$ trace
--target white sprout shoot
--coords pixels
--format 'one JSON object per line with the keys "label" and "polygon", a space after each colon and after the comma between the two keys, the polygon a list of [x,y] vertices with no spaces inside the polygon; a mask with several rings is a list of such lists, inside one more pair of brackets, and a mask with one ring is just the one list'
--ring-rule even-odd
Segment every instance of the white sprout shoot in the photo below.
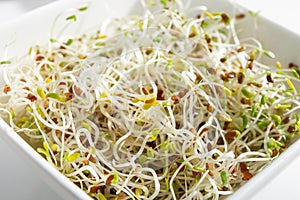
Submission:
{"label": "white sprout shoot", "polygon": [[155,12],[148,9],[147,4],[155,1],[143,1],[146,11],[145,16],[126,17],[112,21],[98,31],[62,41],[58,38],[45,45],[36,45],[31,48],[29,54],[11,63],[5,62],[5,85],[1,93],[0,114],[10,125],[55,167],[79,187],[95,199],[220,199],[229,195],[260,171],[289,146],[300,130],[300,122],[297,113],[300,107],[299,95],[293,83],[299,82],[299,71],[296,64],[285,70],[275,66],[267,66],[260,62],[260,57],[266,56],[275,57],[272,53],[263,49],[259,41],[252,38],[238,39],[234,24],[240,19],[231,18],[225,12],[211,13],[204,7],[193,8],[192,12],[197,13],[197,17],[187,17],[184,12],[172,8],[167,9],[168,1],[160,1],[165,8]]}

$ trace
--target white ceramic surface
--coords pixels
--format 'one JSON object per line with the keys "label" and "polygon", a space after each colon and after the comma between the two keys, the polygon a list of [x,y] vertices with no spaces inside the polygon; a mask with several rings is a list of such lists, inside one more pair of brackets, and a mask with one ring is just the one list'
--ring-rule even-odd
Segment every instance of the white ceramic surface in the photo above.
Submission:
{"label": "white ceramic surface", "polygon": [[[55,198],[70,199],[68,198],[77,199],[86,199],[87,197],[73,185],[70,185],[67,180],[58,173],[35,152],[14,133],[10,132],[9,134],[1,135],[3,140],[0,143],[0,150],[6,154],[0,154],[2,158],[9,159],[16,157],[15,162],[10,162],[8,166],[15,166],[5,168],[0,174],[1,178],[3,177],[8,178],[13,175],[16,180],[22,180],[24,184],[29,182],[31,186],[37,189],[42,188],[47,188],[43,194],[46,195],[54,191],[60,196],[50,196]],[[15,41],[9,48],[9,55],[21,54],[26,52],[32,43],[45,41],[49,38],[51,30],[50,25],[53,21],[54,17],[61,11],[70,6],[78,5],[79,0],[65,1],[61,0],[43,8],[34,11],[18,19],[7,22],[0,29],[0,60],[4,51],[3,47],[8,42]],[[264,199],[268,198],[277,199],[281,199],[279,194],[284,194],[285,186],[278,187],[278,190],[274,190],[274,182],[278,184],[277,180],[297,180],[298,177],[286,172],[294,169],[300,164],[292,160],[297,156],[297,154],[300,150],[299,144],[292,147],[266,170],[254,178],[231,199]],[[300,63],[297,52],[300,52],[300,39],[297,35],[283,29],[284,22],[280,25],[274,24],[266,20],[258,20],[259,29],[255,33],[265,46],[277,52],[283,63],[287,63],[291,61]],[[97,19],[103,19],[108,16],[124,15],[129,12],[140,12],[136,9],[131,9],[135,6],[136,0],[127,0],[125,7],[122,0],[103,1],[98,0],[105,12],[100,13],[95,10],[91,11],[98,15]],[[217,10],[222,9],[232,10],[227,3],[206,0],[208,6]],[[253,9],[260,10],[264,16],[269,17],[266,11],[256,5],[240,0],[235,0]],[[24,197],[21,199],[37,199],[37,194],[30,193],[29,188],[22,190]],[[91,21],[81,26],[81,31],[100,24],[100,21]],[[16,193],[10,197],[4,195],[0,195],[0,199],[17,199]],[[7,131],[8,126],[0,122],[0,132]],[[8,181],[8,185],[14,185],[19,186],[13,181]],[[287,179],[284,174],[288,174],[295,179]],[[40,186],[40,179],[47,183]],[[4,194],[11,194],[10,190],[5,190]],[[113,10],[108,10],[112,6],[108,4],[112,4],[115,6]],[[273,194],[280,191],[278,196]],[[71,32],[79,29],[74,29],[69,31]],[[274,177],[280,172],[276,179]],[[290,199],[297,199],[290,196]],[[294,31],[289,25],[289,29]],[[291,163],[288,167],[286,163]],[[30,174],[34,174],[33,178]],[[10,187],[5,187],[11,189]]]}

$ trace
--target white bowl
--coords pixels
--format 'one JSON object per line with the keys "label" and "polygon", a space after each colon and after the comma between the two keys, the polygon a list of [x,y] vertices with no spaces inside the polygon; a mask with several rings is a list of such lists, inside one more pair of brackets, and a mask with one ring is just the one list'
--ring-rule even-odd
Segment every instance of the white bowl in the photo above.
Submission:
{"label": "white bowl", "polygon": [[[130,14],[140,14],[142,11],[138,0],[117,0],[107,1],[103,0],[91,1],[74,0],[70,1],[58,1],[36,10],[10,23],[0,27],[0,61],[3,55],[9,56],[19,56],[25,54],[31,45],[37,43],[42,44],[47,42],[52,34],[57,35],[62,25],[59,20],[55,25],[53,30],[53,23],[58,15],[70,8],[78,8],[87,3],[92,5],[85,16],[80,16],[77,22],[64,31],[64,35],[80,34],[99,26],[107,18],[121,17]],[[88,196],[53,167],[33,149],[0,118],[0,133],[1,139],[7,144],[3,147],[13,149],[14,156],[18,156],[24,161],[22,165],[27,165],[25,173],[32,174],[37,174],[58,194],[64,199],[91,199]],[[247,22],[239,27],[240,34],[255,36],[263,45],[265,49],[269,49],[273,51],[284,67],[290,62],[300,63],[300,59],[296,52],[300,52],[300,37],[278,25],[262,17],[257,17],[256,25],[251,20]],[[252,195],[260,189],[278,174],[280,173],[280,169],[285,168],[287,164],[292,161],[300,150],[300,141],[297,141],[261,172],[249,181],[230,197],[231,200],[246,199],[250,199]],[[200,0],[198,1],[193,1],[192,5],[206,5],[210,10],[221,11],[231,13],[235,10],[245,11],[242,7],[225,0],[214,1],[208,0]],[[0,76],[0,87],[2,80],[2,76]],[[266,59],[264,62],[268,63],[270,60]],[[282,38],[290,38],[287,40]]]}

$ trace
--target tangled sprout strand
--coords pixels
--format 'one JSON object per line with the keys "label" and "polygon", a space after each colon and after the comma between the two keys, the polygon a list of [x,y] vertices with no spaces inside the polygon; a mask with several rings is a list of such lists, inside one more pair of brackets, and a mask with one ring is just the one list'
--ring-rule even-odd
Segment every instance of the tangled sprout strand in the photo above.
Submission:
{"label": "tangled sprout strand", "polygon": [[298,93],[293,83],[300,81],[297,65],[282,70],[279,62],[270,67],[258,61],[264,56],[275,57],[272,53],[263,49],[259,42],[252,38],[241,40],[236,36],[234,24],[244,19],[231,18],[225,13],[211,13],[201,7],[197,12],[197,17],[191,18],[174,9],[163,9],[153,12],[148,11],[145,16],[126,17],[112,21],[98,31],[62,41],[52,39],[47,46],[33,46],[28,54],[5,68],[5,85],[1,94],[1,115],[14,130],[21,135],[56,168],[79,187],[95,199],[222,199],[229,195],[260,171],[289,146],[300,129],[299,117],[297,113],[300,106]]}

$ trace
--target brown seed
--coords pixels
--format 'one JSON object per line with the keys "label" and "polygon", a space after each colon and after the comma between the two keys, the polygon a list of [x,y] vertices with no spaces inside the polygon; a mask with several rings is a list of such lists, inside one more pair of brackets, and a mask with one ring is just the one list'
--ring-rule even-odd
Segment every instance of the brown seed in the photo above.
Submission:
{"label": "brown seed", "polygon": [[290,117],[288,116],[286,117],[282,120],[283,125],[284,124],[286,124],[290,121]]}
{"label": "brown seed", "polygon": [[209,130],[209,128],[204,128],[201,132],[201,134]]}
{"label": "brown seed", "polygon": [[32,102],[36,101],[37,99],[38,98],[34,95],[30,93],[27,95],[27,99],[28,99]]}
{"label": "brown seed", "polygon": [[[206,34],[205,35],[205,39],[208,44],[211,43],[211,39],[212,40],[210,36]],[[203,20],[203,22],[204,22],[204,21]]]}
{"label": "brown seed", "polygon": [[215,69],[211,67],[209,67],[208,69],[207,67],[207,72],[214,75],[215,74],[217,73],[216,69]]}
{"label": "brown seed", "polygon": [[269,83],[274,83],[274,81],[271,75],[272,74],[267,74],[266,78]]}
{"label": "brown seed", "polygon": [[94,163],[96,163],[96,159],[93,157],[95,156],[93,156],[87,152],[85,154],[85,158],[86,156],[88,160]]}
{"label": "brown seed", "polygon": [[189,131],[194,134],[196,134],[196,132],[195,128],[190,128]]}
{"label": "brown seed", "polygon": [[253,69],[253,61],[249,60],[247,64],[247,68],[251,70]]}
{"label": "brown seed", "polygon": [[148,55],[152,53],[154,51],[151,49],[147,49],[145,52],[146,55]]}
{"label": "brown seed", "polygon": [[202,174],[201,172],[196,171],[192,171],[193,177],[195,177]]}
{"label": "brown seed", "polygon": [[58,86],[59,85],[66,85],[66,82],[59,82]]}
{"label": "brown seed", "polygon": [[243,175],[243,180],[250,180],[253,176],[253,174],[248,171],[246,172],[244,172]]}
{"label": "brown seed", "polygon": [[237,134],[236,130],[231,130],[227,132],[224,136],[228,143],[229,143],[233,142]]}
{"label": "brown seed", "polygon": [[292,133],[296,131],[296,129],[294,125],[290,125],[287,130],[287,132]]}
{"label": "brown seed", "polygon": [[142,87],[142,90],[143,94],[148,95],[149,93],[149,92],[146,88]]}
{"label": "brown seed", "polygon": [[111,181],[114,179],[114,175],[109,175],[106,180],[106,185],[110,186],[111,185]]}
{"label": "brown seed", "polygon": [[196,35],[196,33],[195,32],[191,32],[189,35],[189,38],[195,37]]}
{"label": "brown seed", "polygon": [[212,112],[213,111],[213,107],[209,104],[207,106],[207,110],[208,112]]}
{"label": "brown seed", "polygon": [[174,95],[171,97],[171,100],[175,103],[173,104],[178,104],[180,102],[180,98],[178,96]]}
{"label": "brown seed", "polygon": [[198,73],[194,74],[196,75],[195,84],[197,84],[202,80],[202,76]]}
{"label": "brown seed", "polygon": [[73,97],[74,96],[73,93],[68,92],[64,94],[66,95],[65,96],[67,100],[71,100]]}
{"label": "brown seed", "polygon": [[242,97],[241,102],[243,104],[251,105],[251,100],[246,98]]}
{"label": "brown seed", "polygon": [[222,57],[220,60],[221,63],[225,63],[227,59],[226,57]]}
{"label": "brown seed", "polygon": [[36,57],[36,61],[40,61],[44,59],[45,57],[40,55]]}
{"label": "brown seed", "polygon": [[234,72],[229,72],[225,74],[227,78],[235,78],[236,77],[236,73]]}
{"label": "brown seed", "polygon": [[95,193],[102,188],[101,187],[100,185],[97,186],[92,186],[90,189],[90,193]]}
{"label": "brown seed", "polygon": [[44,108],[48,108],[49,106],[50,100],[48,99],[47,98],[44,102]]}
{"label": "brown seed", "polygon": [[6,84],[4,87],[3,91],[6,95],[10,90],[11,92],[11,87],[10,86]]}
{"label": "brown seed", "polygon": [[145,100],[146,105],[147,104],[150,104],[156,101],[156,99],[154,98],[150,98],[152,99]]}
{"label": "brown seed", "polygon": [[58,123],[58,119],[57,118],[53,118],[52,121],[57,124]]}
{"label": "brown seed", "polygon": [[210,169],[209,168],[209,164],[207,163],[204,165],[206,166],[206,170]]}
{"label": "brown seed", "polygon": [[250,82],[246,84],[249,86],[255,86],[259,88],[263,87],[262,86],[262,85],[263,84],[254,82]]}
{"label": "brown seed", "polygon": [[163,90],[160,88],[158,88],[157,95],[156,99],[159,100],[164,100],[163,94]]}
{"label": "brown seed", "polygon": [[81,95],[82,91],[80,88],[75,86],[74,89],[76,91],[74,91],[76,95],[79,95],[77,96]]}
{"label": "brown seed", "polygon": [[275,157],[277,154],[278,156],[279,151],[276,147],[272,152],[272,155],[270,156]]}
{"label": "brown seed", "polygon": [[213,147],[211,143],[209,141],[207,144],[207,150],[210,151],[214,148]]}
{"label": "brown seed", "polygon": [[223,130],[227,130],[228,126],[229,126],[230,122],[224,122]]}
{"label": "brown seed", "polygon": [[249,169],[246,163],[245,162],[241,162],[239,163],[241,172],[244,173],[249,171]]}
{"label": "brown seed", "polygon": [[94,156],[91,155],[89,158],[89,162],[90,161],[94,163],[96,163],[96,161],[94,157]]}
{"label": "brown seed", "polygon": [[181,98],[185,96],[187,92],[187,90],[182,90],[184,91],[180,91],[178,94],[178,97]]}
{"label": "brown seed", "polygon": [[122,192],[122,194],[121,192],[117,198],[117,200],[122,200],[128,197],[127,196],[126,194]]}
{"label": "brown seed", "polygon": [[235,166],[231,173],[233,174],[236,173],[237,169]]}
{"label": "brown seed", "polygon": [[211,176],[214,176],[214,173],[213,172],[209,170],[208,174]]}
{"label": "brown seed", "polygon": [[237,19],[241,19],[245,17],[246,15],[243,13],[239,13],[241,14],[238,14],[234,17]]}
{"label": "brown seed", "polygon": [[225,81],[223,82],[228,82],[229,80],[226,76],[225,74],[221,74],[220,76],[221,80]]}
{"label": "brown seed", "polygon": [[243,83],[245,77],[243,73],[241,72],[239,72],[237,76],[238,83],[241,84]]}
{"label": "brown seed", "polygon": [[228,25],[230,21],[230,17],[225,13],[223,13],[221,14],[222,22],[226,25]]}
{"label": "brown seed", "polygon": [[244,48],[246,47],[242,46],[238,48],[237,51],[238,52],[242,52],[246,49]]}
{"label": "brown seed", "polygon": [[292,62],[290,62],[288,66],[290,68],[298,68],[298,66]]}
{"label": "brown seed", "polygon": [[87,164],[88,166],[89,162],[88,160],[84,160],[83,162],[86,166]]}

